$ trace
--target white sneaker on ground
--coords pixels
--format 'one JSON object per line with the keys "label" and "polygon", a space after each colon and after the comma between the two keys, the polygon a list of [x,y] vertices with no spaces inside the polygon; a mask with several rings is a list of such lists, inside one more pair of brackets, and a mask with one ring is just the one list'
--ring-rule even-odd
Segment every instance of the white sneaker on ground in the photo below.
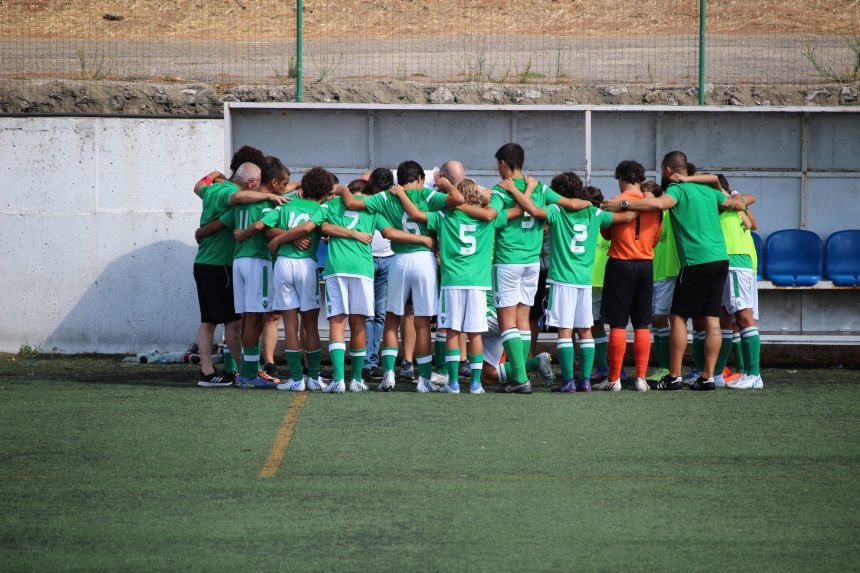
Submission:
{"label": "white sneaker on ground", "polygon": [[438,392],[440,388],[425,378],[419,376],[418,381],[417,388],[417,392],[421,393]]}
{"label": "white sneaker on ground", "polygon": [[442,393],[459,394],[460,390],[459,384],[453,385],[448,384],[438,389],[438,391]]}
{"label": "white sneaker on ground", "polygon": [[621,390],[621,384],[620,379],[615,381],[609,381],[608,379],[604,381],[594,385],[592,387],[593,390],[602,391],[611,391],[616,392]]}
{"label": "white sneaker on ground", "polygon": [[351,380],[349,387],[349,392],[360,392],[369,390],[368,386],[364,382],[360,380]]}
{"label": "white sneaker on ground", "polygon": [[432,384],[443,385],[448,383],[448,375],[433,371],[431,375],[430,381]]}
{"label": "white sneaker on ground", "polygon": [[752,389],[763,389],[763,381],[760,375],[752,375],[748,374],[737,380],[726,384],[726,388],[733,389],[741,389],[745,390]]}
{"label": "white sneaker on ground", "polygon": [[539,354],[535,357],[539,359],[539,363],[537,371],[546,384],[552,384],[554,379],[551,360],[551,356],[545,352]]}
{"label": "white sneaker on ground", "polygon": [[344,393],[346,390],[346,388],[344,380],[340,380],[338,381],[334,381],[330,384],[325,387],[322,391],[326,393]]}
{"label": "white sneaker on ground", "polygon": [[[646,392],[650,390],[650,388],[646,380],[642,378],[637,378],[634,383],[634,387],[636,391],[641,392]],[[620,389],[620,382],[619,387]]]}
{"label": "white sneaker on ground", "polygon": [[300,392],[305,391],[306,386],[304,379],[296,380],[289,379],[285,382],[277,385],[277,390],[289,391],[293,391]]}
{"label": "white sneaker on ground", "polygon": [[308,378],[306,384],[307,390],[312,392],[317,391],[325,391],[327,387],[327,383],[323,382],[321,378]]}
{"label": "white sneaker on ground", "polygon": [[382,380],[379,384],[377,388],[378,391],[392,391],[395,387],[395,377],[393,369],[392,371],[386,372]]}

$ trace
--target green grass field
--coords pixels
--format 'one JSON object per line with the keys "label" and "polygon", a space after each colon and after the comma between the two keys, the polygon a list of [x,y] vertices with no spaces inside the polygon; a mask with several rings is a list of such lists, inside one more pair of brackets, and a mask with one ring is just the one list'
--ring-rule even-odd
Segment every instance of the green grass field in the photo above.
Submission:
{"label": "green grass field", "polygon": [[858,569],[860,512],[860,372],[847,370],[764,370],[764,391],[590,394],[560,397],[541,390],[532,396],[384,394],[310,395],[301,410],[289,448],[274,478],[258,477],[295,395],[274,391],[196,388],[193,367],[156,365],[120,368],[116,358],[0,358],[0,570],[29,570],[554,571],[842,571]]}

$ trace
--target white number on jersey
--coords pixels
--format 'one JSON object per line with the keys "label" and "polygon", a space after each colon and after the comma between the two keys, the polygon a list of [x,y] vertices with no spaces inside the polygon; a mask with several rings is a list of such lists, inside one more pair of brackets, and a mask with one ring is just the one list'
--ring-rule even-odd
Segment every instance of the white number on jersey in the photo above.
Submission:
{"label": "white number on jersey", "polygon": [[530,229],[534,227],[535,223],[535,219],[528,213],[525,213],[522,215],[521,228],[526,229]]}
{"label": "white number on jersey", "polygon": [[401,220],[403,229],[404,231],[418,235],[421,235],[420,226],[409,218],[408,214],[404,213]]}
{"label": "white number on jersey", "polygon": [[588,236],[588,229],[587,225],[581,224],[574,224],[574,231],[575,233],[570,248],[571,252],[578,254],[585,253],[585,248],[582,244],[578,245],[577,243],[582,243],[586,241]]}
{"label": "white number on jersey", "polygon": [[345,217],[352,219],[346,228],[348,229],[352,229],[358,224],[359,220],[359,212],[352,210],[347,210],[343,213]]}
{"label": "white number on jersey", "polygon": [[292,212],[289,214],[288,229],[291,229],[300,225],[305,222],[309,221],[309,214],[305,213],[300,213]]}
{"label": "white number on jersey", "polygon": [[242,230],[246,229],[249,225],[249,214],[247,210],[243,209],[239,211],[239,222],[238,229]]}
{"label": "white number on jersey", "polygon": [[465,246],[460,248],[460,254],[465,255],[473,255],[476,251],[476,237],[465,235],[469,232],[474,232],[478,229],[476,225],[465,224],[461,224],[459,230],[459,237],[461,241]]}

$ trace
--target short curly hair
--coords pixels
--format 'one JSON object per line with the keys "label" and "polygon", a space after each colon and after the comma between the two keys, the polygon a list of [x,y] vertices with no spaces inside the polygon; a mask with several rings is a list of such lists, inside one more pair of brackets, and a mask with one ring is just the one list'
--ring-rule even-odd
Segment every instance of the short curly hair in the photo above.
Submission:
{"label": "short curly hair", "polygon": [[620,181],[632,184],[640,184],[645,181],[645,170],[643,165],[636,161],[632,160],[623,160],[616,167],[614,177]]}
{"label": "short curly hair", "polygon": [[467,205],[484,206],[484,198],[480,191],[480,188],[474,180],[467,178],[461,181],[457,184],[457,188],[462,194]]}
{"label": "short curly hair", "polygon": [[566,171],[554,177],[551,182],[550,187],[556,192],[566,198],[572,198],[590,200],[590,197],[585,193],[582,180],[577,174],[572,171]]}
{"label": "short curly hair", "polygon": [[246,145],[243,146],[235,152],[231,159],[230,166],[230,171],[235,173],[243,163],[252,163],[256,165],[262,170],[267,156],[260,150],[251,146]]}
{"label": "short curly hair", "polygon": [[604,197],[602,193],[601,189],[593,186],[588,186],[583,189],[587,195],[587,200],[591,201],[591,202],[595,207],[599,207],[604,201]]}
{"label": "short curly hair", "polygon": [[302,195],[305,199],[314,200],[318,200],[323,199],[330,194],[334,185],[334,180],[331,173],[323,167],[313,167],[304,174],[301,181],[302,185]]}

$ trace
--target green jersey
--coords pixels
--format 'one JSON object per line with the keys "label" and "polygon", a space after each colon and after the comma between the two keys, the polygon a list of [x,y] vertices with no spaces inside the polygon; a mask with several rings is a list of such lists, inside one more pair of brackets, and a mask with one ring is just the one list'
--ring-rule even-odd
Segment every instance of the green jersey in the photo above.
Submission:
{"label": "green jersey", "polygon": [[726,244],[730,268],[737,268],[757,270],[757,255],[750,230],[745,227],[739,213],[735,211],[725,211],[720,214],[720,224]]}
{"label": "green jersey", "polygon": [[[374,279],[374,266],[371,245],[352,239],[336,237],[330,237],[328,244],[328,255],[324,272],[324,277],[335,276],[347,276]],[[345,208],[342,198],[337,197],[321,205],[319,210],[311,216],[311,220],[318,226],[325,222],[348,229],[373,234],[375,230],[381,230],[389,226],[383,217],[366,211],[352,211]]]}
{"label": "green jersey", "polygon": [[[425,236],[431,236],[426,224],[414,221],[406,214],[400,201],[396,196],[388,191],[383,191],[365,199],[365,203],[369,212],[382,214],[392,227],[404,231]],[[423,188],[414,190],[406,190],[406,194],[419,210],[426,212],[433,212],[444,208],[447,195],[434,189]],[[391,250],[396,253],[406,253],[420,251],[431,251],[426,246],[417,244],[391,241]]]}
{"label": "green jersey", "polygon": [[582,286],[591,286],[597,241],[600,229],[609,227],[612,222],[612,214],[591,206],[578,211],[568,211],[556,205],[551,205],[546,208],[547,222],[550,228],[550,265],[546,282]]}
{"label": "green jersey", "polygon": [[457,209],[433,212],[427,214],[427,227],[438,234],[441,270],[441,287],[484,289],[490,289],[492,285],[492,255],[496,228],[503,226],[507,219],[507,213],[501,210],[493,221],[480,221]]}
{"label": "green jersey", "polygon": [[[310,221],[314,213],[320,210],[320,204],[316,202],[299,198],[296,198],[278,208],[267,213],[263,216],[262,221],[267,227],[288,230]],[[317,261],[316,253],[320,237],[320,232],[318,227],[309,234],[310,245],[307,250],[301,250],[295,247],[291,242],[280,245],[276,255],[291,258],[310,258]]]}
{"label": "green jersey", "polygon": [[681,267],[676,246],[674,232],[672,228],[671,216],[664,212],[661,234],[657,244],[654,248],[653,271],[653,278],[655,282],[664,280],[673,279],[678,276]]}
{"label": "green jersey", "polygon": [[728,259],[726,247],[719,220],[719,207],[726,199],[724,194],[709,186],[686,182],[670,184],[664,193],[676,200],[676,205],[669,210],[675,238],[679,260],[682,266],[690,266]]}
{"label": "green jersey", "polygon": [[592,287],[602,288],[604,283],[605,268],[609,258],[608,253],[611,246],[611,240],[605,238],[601,235],[597,239],[595,259],[594,261],[592,277]]}
{"label": "green jersey", "polygon": [[[235,230],[244,230],[263,218],[268,213],[275,209],[268,200],[253,203],[237,205],[222,215],[220,219],[227,228]],[[233,259],[246,258],[258,258],[272,261],[272,256],[268,249],[268,242],[263,231],[254,234],[243,241],[236,241],[233,255]]]}
{"label": "green jersey", "polygon": [[[531,264],[539,261],[543,239],[543,226],[526,212],[522,217],[515,218],[507,222],[497,233],[494,263],[499,264]],[[542,183],[538,183],[531,197],[537,207],[542,208],[549,204],[556,204],[561,197],[550,188]],[[513,207],[516,203],[512,196],[500,186],[495,186],[492,192],[489,206],[500,212]],[[524,179],[518,178],[513,180],[517,188],[523,192],[527,186]]]}
{"label": "green jersey", "polygon": [[[198,246],[195,263],[215,265],[228,265],[232,264],[235,243],[232,231],[228,228],[223,228],[215,233],[202,238]],[[229,181],[225,181],[202,187],[200,191],[203,208],[200,219],[200,227],[220,218],[225,212],[230,209],[229,200],[230,195],[239,190],[235,184]]]}

